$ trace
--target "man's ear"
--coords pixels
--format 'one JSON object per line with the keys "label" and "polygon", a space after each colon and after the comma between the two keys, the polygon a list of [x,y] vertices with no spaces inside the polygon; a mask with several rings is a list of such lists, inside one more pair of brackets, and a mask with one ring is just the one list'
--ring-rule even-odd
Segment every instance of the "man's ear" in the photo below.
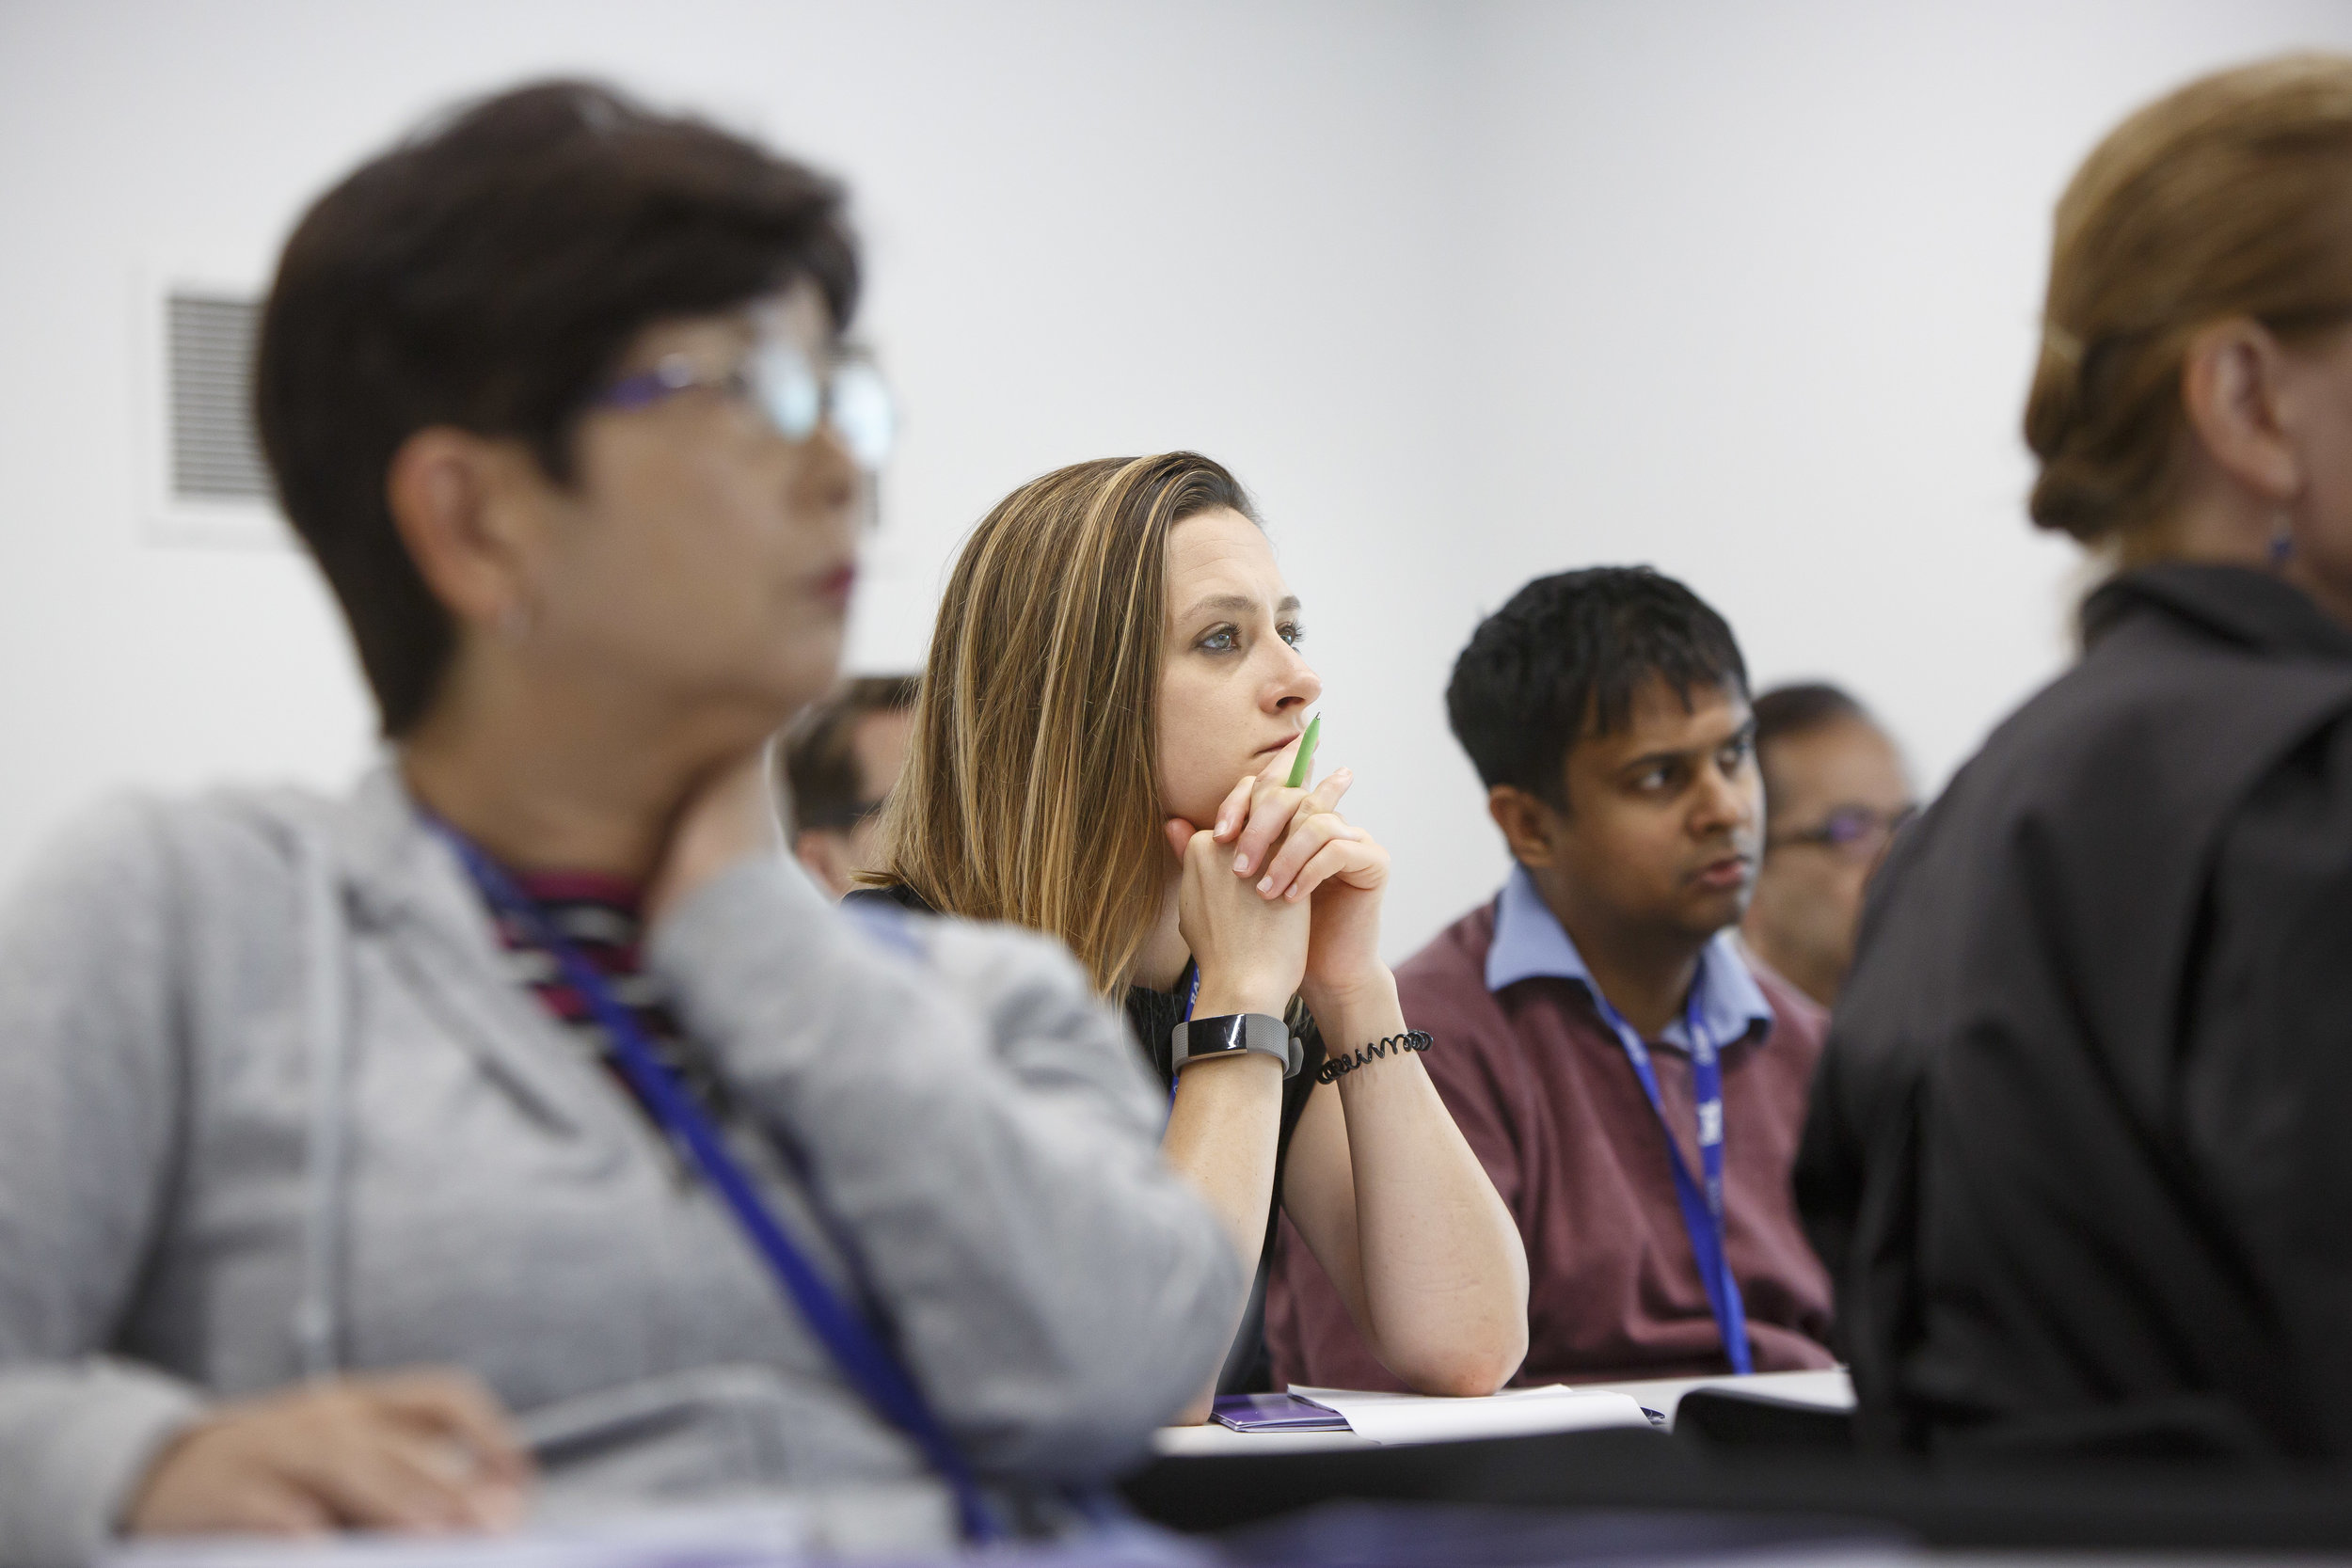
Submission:
{"label": "man's ear", "polygon": [[2214,464],[2268,505],[2283,505],[2304,487],[2303,460],[2282,407],[2289,367],[2287,353],[2267,328],[2242,316],[2216,323],[2199,331],[2188,343],[2182,371],[2182,396],[2186,420]]}
{"label": "man's ear", "polygon": [[536,491],[547,487],[535,463],[516,442],[494,440],[448,426],[432,426],[412,433],[396,451],[386,474],[386,501],[398,535],[432,593],[458,620],[481,626],[527,622],[532,609],[532,515],[538,512]]}
{"label": "man's ear", "polygon": [[1504,835],[1515,860],[1532,867],[1549,867],[1558,854],[1559,812],[1529,792],[1508,784],[1490,787],[1487,802],[1488,815]]}

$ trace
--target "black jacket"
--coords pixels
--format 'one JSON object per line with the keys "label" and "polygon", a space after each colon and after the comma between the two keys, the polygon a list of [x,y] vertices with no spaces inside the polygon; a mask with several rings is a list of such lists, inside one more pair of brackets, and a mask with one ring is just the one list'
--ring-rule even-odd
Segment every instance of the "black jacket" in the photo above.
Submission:
{"label": "black jacket", "polygon": [[2352,635],[2293,589],[2258,571],[2173,564],[2122,576],[2084,606],[2085,657],[1999,728],[1894,850],[1874,889],[1815,1088],[1797,1175],[1798,1203],[1833,1274],[1867,1444],[1959,1457],[2075,1453],[2352,1457]]}

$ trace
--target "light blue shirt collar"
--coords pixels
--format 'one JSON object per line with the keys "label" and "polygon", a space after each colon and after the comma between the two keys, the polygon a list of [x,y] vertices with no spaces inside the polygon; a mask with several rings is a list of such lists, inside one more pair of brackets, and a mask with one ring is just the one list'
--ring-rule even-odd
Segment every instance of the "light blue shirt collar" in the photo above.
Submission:
{"label": "light blue shirt collar", "polygon": [[[1571,938],[1546,903],[1524,865],[1518,865],[1498,896],[1493,937],[1486,965],[1486,982],[1492,992],[1530,977],[1549,976],[1576,981],[1597,995],[1597,988]],[[1719,1049],[1743,1037],[1759,1025],[1768,1033],[1775,1016],[1727,929],[1717,934],[1702,953],[1693,988],[1696,1011],[1706,1033]],[[1682,1017],[1678,1016],[1662,1031],[1661,1041],[1686,1051],[1690,1046]]]}

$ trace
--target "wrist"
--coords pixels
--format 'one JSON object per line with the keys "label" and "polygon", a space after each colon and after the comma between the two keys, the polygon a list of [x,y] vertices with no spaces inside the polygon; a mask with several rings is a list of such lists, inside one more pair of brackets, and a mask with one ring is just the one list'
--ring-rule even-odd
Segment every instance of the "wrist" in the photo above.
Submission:
{"label": "wrist", "polygon": [[1262,975],[1216,974],[1204,972],[1192,1010],[1193,1017],[1202,1018],[1255,1013],[1281,1017],[1287,1012],[1293,991],[1283,980]]}
{"label": "wrist", "polygon": [[1402,1015],[1394,974],[1384,965],[1376,965],[1363,974],[1336,982],[1308,981],[1300,992],[1327,1040],[1395,1032],[1391,1026],[1401,1022]]}

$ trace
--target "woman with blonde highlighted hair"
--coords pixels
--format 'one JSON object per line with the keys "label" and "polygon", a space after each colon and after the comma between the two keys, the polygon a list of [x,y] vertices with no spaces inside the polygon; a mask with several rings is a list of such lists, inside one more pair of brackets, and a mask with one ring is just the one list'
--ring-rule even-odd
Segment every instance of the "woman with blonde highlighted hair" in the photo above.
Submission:
{"label": "woman with blonde highlighted hair", "polygon": [[[1001,501],[973,531],[947,582],[922,687],[909,764],[884,813],[885,867],[866,897],[1045,930],[1066,942],[1104,996],[1122,1002],[1147,1061],[1172,1095],[1163,1153],[1212,1202],[1247,1263],[1263,1261],[1278,1201],[1345,1296],[1355,1322],[1397,1378],[1424,1392],[1487,1394],[1511,1376],[1525,1351],[1526,1267],[1516,1227],[1423,1071],[1418,1053],[1445,1046],[1410,1033],[1376,942],[1388,853],[1336,809],[1352,777],[1343,768],[1305,787],[1289,784],[1320,682],[1300,653],[1300,615],[1243,488],[1219,464],[1184,452],[1079,464],[1036,479]],[[1232,1307],[1242,1326],[1216,1386],[1238,1389],[1262,1380],[1261,1290]]]}
{"label": "woman with blonde highlighted hair", "polygon": [[2338,1461],[2352,1457],[2352,57],[2304,55],[2209,75],[2138,111],[2094,150],[2058,202],[2042,349],[2026,412],[2034,521],[2079,539],[2117,568],[2083,603],[2081,661],[2007,721],[1893,851],[1875,889],[1819,1076],[1798,1178],[1799,1198],[1834,1275],[1867,1437],[1875,1446],[1965,1454]]}

